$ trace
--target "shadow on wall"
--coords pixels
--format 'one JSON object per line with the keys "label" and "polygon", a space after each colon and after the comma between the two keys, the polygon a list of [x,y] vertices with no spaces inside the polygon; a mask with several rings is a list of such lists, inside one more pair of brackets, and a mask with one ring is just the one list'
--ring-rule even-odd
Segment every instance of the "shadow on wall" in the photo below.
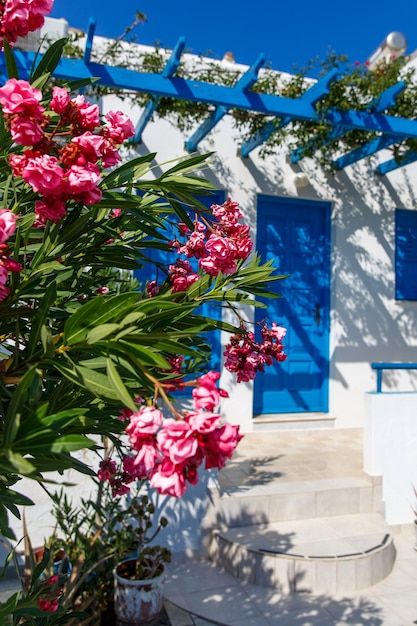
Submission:
{"label": "shadow on wall", "polygon": [[[369,363],[373,361],[414,361],[417,344],[417,303],[395,301],[394,252],[395,207],[417,208],[416,190],[406,172],[402,172],[395,188],[387,177],[375,174],[373,166],[361,164],[335,175],[323,173],[310,160],[303,168],[309,176],[311,184],[299,191],[305,199],[332,201],[332,325],[335,348],[332,356],[331,378],[347,387],[347,382],[336,363]],[[296,168],[291,168],[281,155],[265,159],[236,159],[236,164],[215,154],[212,160],[212,182],[232,193],[244,193],[248,219],[252,224],[256,223],[257,193],[263,193],[279,197],[294,196],[297,192],[293,184],[293,178]],[[412,373],[406,375],[388,370],[384,376],[385,387],[397,389],[399,379],[411,388],[417,389],[417,376]]]}

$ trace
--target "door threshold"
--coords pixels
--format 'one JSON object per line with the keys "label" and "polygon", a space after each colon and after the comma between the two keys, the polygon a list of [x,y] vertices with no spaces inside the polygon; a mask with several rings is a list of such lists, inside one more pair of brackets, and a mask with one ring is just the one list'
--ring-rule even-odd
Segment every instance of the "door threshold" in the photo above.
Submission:
{"label": "door threshold", "polygon": [[259,415],[254,417],[253,422],[253,431],[281,430],[318,428],[333,428],[335,423],[335,418],[327,413],[313,412],[309,413],[297,413],[275,414]]}

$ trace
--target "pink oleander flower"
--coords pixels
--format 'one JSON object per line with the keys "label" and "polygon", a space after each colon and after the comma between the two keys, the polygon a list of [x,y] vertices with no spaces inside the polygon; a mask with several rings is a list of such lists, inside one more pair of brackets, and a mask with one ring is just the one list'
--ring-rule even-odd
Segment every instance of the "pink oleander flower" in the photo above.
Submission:
{"label": "pink oleander flower", "polygon": [[48,220],[54,223],[58,223],[66,216],[66,207],[65,202],[58,197],[50,196],[35,202],[35,213],[40,224],[45,224]]}
{"label": "pink oleander flower", "polygon": [[157,296],[160,290],[160,285],[158,285],[157,281],[153,280],[146,282],[146,293],[148,298],[154,297]]}
{"label": "pink oleander flower", "polygon": [[182,468],[178,468],[168,459],[164,459],[156,472],[152,476],[150,480],[150,485],[160,493],[178,498],[183,496],[186,490],[186,481],[183,473]]}
{"label": "pink oleander flower", "polygon": [[83,95],[78,95],[77,97],[71,100],[71,101],[76,107],[78,115],[78,124],[82,129],[91,131],[95,129],[99,126],[100,122],[99,112],[99,108],[97,104],[93,104],[86,101]]}
{"label": "pink oleander flower", "polygon": [[66,88],[56,87],[53,88],[52,94],[52,98],[50,104],[50,108],[55,112],[60,115],[65,113],[69,104],[71,100],[70,95],[70,91]]}
{"label": "pink oleander flower", "polygon": [[118,144],[120,144],[127,139],[131,137],[135,134],[135,129],[131,120],[123,113],[119,111],[111,111],[105,115],[107,123],[104,129],[105,134]]}
{"label": "pink oleander flower", "polygon": [[35,157],[29,159],[22,172],[22,177],[35,191],[45,195],[50,195],[58,193],[62,190],[63,179],[64,175],[63,170],[55,157],[44,154],[43,155]]}
{"label": "pink oleander flower", "polygon": [[157,463],[160,458],[160,452],[156,445],[156,441],[153,441],[149,443],[144,443],[138,452],[137,456],[135,460],[135,464],[140,465],[145,469],[146,473],[148,473],[154,469]]}
{"label": "pink oleander flower", "polygon": [[216,383],[221,375],[217,372],[210,372],[200,377],[197,381],[197,386],[193,389],[192,394],[194,402],[194,406],[196,410],[204,409],[210,411],[212,411],[217,408],[220,402],[220,397],[228,397],[228,393],[217,388]]}
{"label": "pink oleander flower", "polygon": [[261,329],[262,342],[257,342],[253,333],[247,331],[243,325],[242,328],[245,333],[233,335],[225,348],[224,355],[225,358],[224,365],[227,370],[237,375],[237,382],[247,382],[253,379],[259,371],[264,371],[264,365],[270,365],[275,361],[282,362],[287,358],[284,352],[284,348],[281,342],[281,338],[285,335],[285,329],[276,325],[270,330],[265,323]]}
{"label": "pink oleander flower", "polygon": [[136,450],[140,450],[143,444],[154,437],[162,425],[163,421],[163,416],[160,410],[153,407],[143,407],[138,411],[131,414],[129,424],[125,430],[132,446]]}
{"label": "pink oleander flower", "polygon": [[221,420],[221,416],[207,411],[198,411],[187,414],[186,420],[189,424],[193,431],[203,434],[210,433],[219,428]]}
{"label": "pink oleander flower", "polygon": [[224,424],[224,425],[210,433],[206,440],[205,451],[205,465],[206,469],[216,468],[220,469],[224,467],[226,463],[232,456],[239,442],[243,437],[239,432],[239,426],[228,424]]}
{"label": "pink oleander flower", "polygon": [[44,135],[41,127],[36,121],[17,116],[12,119],[10,129],[13,141],[17,144],[27,146],[33,146],[42,140]]}
{"label": "pink oleander flower", "polygon": [[0,209],[0,243],[3,244],[13,235],[16,229],[16,221],[17,217],[13,212],[8,209]]}
{"label": "pink oleander flower", "polygon": [[22,264],[11,258],[6,257],[2,257],[0,260],[0,266],[4,268],[9,272],[18,272],[22,271],[23,267]]}
{"label": "pink oleander flower", "polygon": [[235,225],[243,215],[243,214],[239,208],[239,204],[229,199],[221,205],[212,205],[211,208],[212,213],[218,220],[224,224],[229,225]]}
{"label": "pink oleander flower", "polygon": [[41,611],[55,613],[58,609],[59,607],[58,600],[56,599],[38,598],[37,602],[38,606]]}
{"label": "pink oleander flower", "polygon": [[122,209],[120,208],[114,208],[116,209],[112,209],[110,213],[110,217],[114,219],[120,217],[122,214]]}
{"label": "pink oleander flower", "polygon": [[0,302],[3,302],[9,296],[10,292],[10,288],[5,286],[5,285],[0,284]]}
{"label": "pink oleander flower", "polygon": [[186,421],[170,419],[166,419],[163,424],[157,435],[158,446],[162,453],[175,464],[180,464],[196,454],[198,446],[197,440],[193,435],[193,430]]}
{"label": "pink oleander flower", "polygon": [[45,16],[51,11],[53,4],[53,0],[5,0],[3,4],[3,14],[0,19],[0,35],[6,39],[11,44],[15,44],[17,37],[25,37],[28,33],[38,29],[44,24]]}
{"label": "pink oleander flower", "polygon": [[3,287],[6,285],[8,278],[8,271],[6,267],[4,265],[0,264],[0,286]]}
{"label": "pink oleander flower", "polygon": [[46,580],[46,584],[49,586],[53,586],[57,584],[59,581],[59,575],[52,575]]}
{"label": "pink oleander flower", "polygon": [[20,114],[33,119],[42,119],[44,110],[40,103],[42,98],[42,94],[40,90],[32,87],[27,81],[13,78],[8,80],[0,90],[0,104],[5,114],[11,115]]}
{"label": "pink oleander flower", "polygon": [[111,141],[104,137],[104,143],[101,152],[101,159],[103,167],[106,168],[112,167],[116,165],[121,161],[121,157],[116,147],[112,143]]}
{"label": "pink oleander flower", "polygon": [[184,260],[177,260],[175,264],[169,266],[168,271],[169,269],[168,277],[174,293],[184,291],[200,278],[199,274],[193,271],[189,262]]}
{"label": "pink oleander flower", "polygon": [[100,171],[97,165],[88,162],[85,166],[72,165],[66,172],[66,191],[71,194],[80,194],[92,191],[96,186],[100,178]]}
{"label": "pink oleander flower", "polygon": [[278,342],[281,342],[284,337],[286,336],[287,330],[287,329],[278,325],[274,322],[273,322],[271,326],[271,328],[270,333],[276,338]]}
{"label": "pink oleander flower", "polygon": [[78,200],[89,206],[96,204],[102,199],[102,194],[101,190],[97,187],[93,187],[93,188],[77,196]]}
{"label": "pink oleander flower", "polygon": [[100,481],[109,481],[116,474],[117,470],[115,461],[108,459],[104,459],[106,460],[101,461],[99,465],[99,469],[97,475]]}
{"label": "pink oleander flower", "polygon": [[124,476],[125,474],[126,481],[131,482],[134,480],[146,478],[147,474],[147,470],[142,464],[137,461],[137,457],[132,456],[128,455],[123,457],[123,461],[122,463]]}
{"label": "pink oleander flower", "polygon": [[[69,146],[76,144],[87,161],[92,163],[96,163],[101,157],[103,148],[105,141],[103,137],[94,134],[90,132],[86,132],[74,138]],[[83,164],[77,162],[78,166],[79,165]]]}
{"label": "pink oleander flower", "polygon": [[110,291],[110,289],[106,286],[101,286],[97,288],[96,287],[95,293],[99,295],[107,295]]}

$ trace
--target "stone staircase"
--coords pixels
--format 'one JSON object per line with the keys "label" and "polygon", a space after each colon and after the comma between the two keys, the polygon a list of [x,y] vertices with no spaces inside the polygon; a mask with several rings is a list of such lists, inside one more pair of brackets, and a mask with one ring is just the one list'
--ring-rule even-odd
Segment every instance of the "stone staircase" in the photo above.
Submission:
{"label": "stone staircase", "polygon": [[[330,449],[314,453],[314,435],[310,436],[313,446],[310,455],[302,437],[294,433],[251,436],[252,443],[243,448],[243,456],[221,474],[219,486],[210,490],[211,506],[205,520],[206,545],[209,558],[215,565],[231,574],[238,580],[270,588],[288,594],[308,591],[315,594],[352,592],[374,585],[390,574],[395,561],[395,548],[393,539],[383,518],[380,479],[362,473],[361,461],[356,453],[358,446],[352,447],[349,464],[340,434],[329,436],[329,443],[339,441],[338,445],[329,445]],[[258,454],[272,447],[274,439],[279,450],[278,444],[300,442],[281,457]],[[299,447],[306,449],[305,467],[292,461],[299,457]],[[332,456],[340,461],[334,465]]]}
{"label": "stone staircase", "polygon": [[376,497],[379,485],[355,478],[341,480],[343,486],[332,485],[326,480],[317,480],[304,483],[282,483],[279,490],[265,490],[264,495],[220,495],[217,500],[216,527],[211,530],[208,549],[210,559],[217,565],[242,581],[273,588],[283,593],[311,592],[316,594],[325,593],[343,593],[366,588],[382,580],[391,572],[395,559],[395,547],[387,526],[377,509],[381,506]]}

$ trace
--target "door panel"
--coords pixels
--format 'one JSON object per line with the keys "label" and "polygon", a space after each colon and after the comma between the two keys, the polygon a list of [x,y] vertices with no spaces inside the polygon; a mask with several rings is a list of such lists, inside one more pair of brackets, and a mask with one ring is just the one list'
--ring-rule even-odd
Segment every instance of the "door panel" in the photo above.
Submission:
{"label": "door panel", "polygon": [[284,362],[275,364],[256,376],[254,388],[254,414],[264,414],[321,411],[328,411],[328,370],[330,263],[329,259],[330,241],[330,230],[329,225],[330,207],[328,203],[274,197],[260,195],[258,201],[257,248],[265,260],[273,259],[280,273],[287,274],[289,278],[272,284],[272,288],[284,297],[266,301],[269,310],[257,309],[255,318],[258,323],[266,317],[270,322],[275,321],[288,329],[284,344],[289,358]]}

